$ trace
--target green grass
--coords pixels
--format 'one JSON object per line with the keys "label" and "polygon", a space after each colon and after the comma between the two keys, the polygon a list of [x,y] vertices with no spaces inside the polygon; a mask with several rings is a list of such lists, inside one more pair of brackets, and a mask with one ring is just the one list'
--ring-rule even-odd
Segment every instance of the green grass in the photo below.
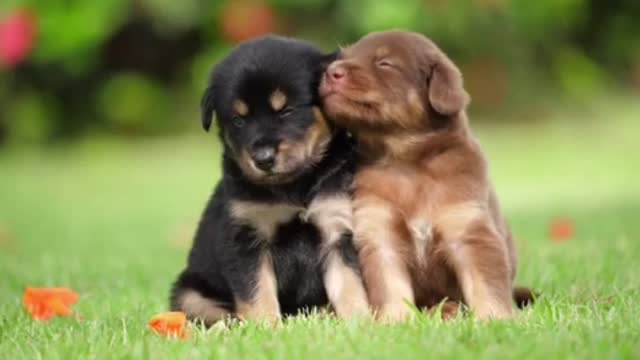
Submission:
{"label": "green grass", "polygon": [[[190,341],[172,341],[158,337],[146,327],[151,315],[166,310],[169,285],[184,263],[194,226],[216,179],[219,154],[212,135],[132,142],[102,138],[48,149],[9,149],[0,151],[0,359],[93,359],[116,358],[183,359],[217,358],[240,359],[371,359],[436,358],[440,359],[563,358],[640,358],[640,220],[640,144],[640,103],[625,100],[580,113],[560,112],[537,124],[491,125],[476,129],[490,157],[495,184],[518,241],[520,258],[518,284],[533,286],[545,293],[538,303],[509,322],[481,323],[468,316],[448,323],[424,317],[403,325],[385,326],[362,322],[344,322],[318,315],[292,319],[276,331],[253,324],[236,325],[226,330],[196,330]],[[75,308],[83,319],[59,318],[47,323],[34,322],[23,312],[21,297],[24,286],[70,286],[82,295]],[[558,215],[574,219],[577,233],[571,241],[560,243],[549,240],[547,223]]]}

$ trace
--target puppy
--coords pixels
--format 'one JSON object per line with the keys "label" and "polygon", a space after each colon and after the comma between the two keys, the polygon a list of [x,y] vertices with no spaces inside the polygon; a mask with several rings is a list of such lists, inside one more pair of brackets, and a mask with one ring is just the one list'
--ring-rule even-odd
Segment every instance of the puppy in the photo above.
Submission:
{"label": "puppy", "polygon": [[[512,316],[513,279],[516,273],[516,254],[511,234],[500,212],[497,200],[489,180],[486,160],[468,125],[465,110],[469,97],[464,89],[461,73],[448,57],[432,42],[420,34],[402,31],[374,32],[341,51],[339,58],[328,67],[320,87],[325,111],[337,124],[350,130],[356,138],[360,163],[354,179],[354,237],[370,302],[379,317],[391,321],[404,319],[410,312],[404,301],[409,301],[421,307],[434,305],[446,298],[465,302],[479,319],[502,319]],[[531,300],[531,291],[519,288],[516,292],[521,305]]]}
{"label": "puppy", "polygon": [[215,67],[202,101],[202,122],[205,130],[209,130],[214,112],[217,118],[219,137],[224,145],[222,177],[203,214],[186,267],[174,284],[170,300],[172,309],[185,312],[190,319],[200,320],[208,325],[228,317],[274,322],[283,314],[293,314],[308,307],[325,305],[328,300],[338,315],[344,317],[367,312],[368,305],[351,237],[352,219],[349,189],[352,180],[354,161],[352,140],[345,132],[332,130],[318,107],[317,89],[321,74],[332,58],[306,42],[271,36],[242,43]]}

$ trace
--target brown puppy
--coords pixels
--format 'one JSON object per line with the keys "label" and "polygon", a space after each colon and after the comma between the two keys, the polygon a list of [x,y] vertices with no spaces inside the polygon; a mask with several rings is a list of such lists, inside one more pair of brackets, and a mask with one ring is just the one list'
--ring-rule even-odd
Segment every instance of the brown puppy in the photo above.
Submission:
{"label": "brown puppy", "polygon": [[342,50],[339,59],[330,65],[320,87],[325,109],[337,124],[347,127],[358,140],[360,164],[355,180],[354,206],[354,234],[370,302],[379,317],[391,321],[404,319],[410,312],[405,302],[409,301],[421,307],[435,305],[444,298],[465,302],[480,319],[509,318],[512,314],[513,281],[516,271],[516,255],[511,235],[500,211],[488,177],[487,163],[479,145],[470,132],[465,111],[469,98],[464,89],[461,73],[448,57],[432,42],[420,34],[402,31],[389,31],[369,34],[353,45]]}

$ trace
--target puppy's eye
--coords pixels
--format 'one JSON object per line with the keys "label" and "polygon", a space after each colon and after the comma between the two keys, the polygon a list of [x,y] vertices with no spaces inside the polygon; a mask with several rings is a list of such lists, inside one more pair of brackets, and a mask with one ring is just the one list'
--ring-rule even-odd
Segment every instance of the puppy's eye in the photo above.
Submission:
{"label": "puppy's eye", "polygon": [[381,68],[389,68],[393,67],[393,65],[390,61],[386,60],[380,60],[378,61],[377,61],[376,65]]}
{"label": "puppy's eye", "polygon": [[294,112],[295,109],[291,107],[286,107],[278,113],[278,115],[280,118],[284,118],[290,115]]}
{"label": "puppy's eye", "polygon": [[245,121],[243,118],[236,115],[232,118],[232,122],[235,127],[240,128],[244,127],[245,125]]}

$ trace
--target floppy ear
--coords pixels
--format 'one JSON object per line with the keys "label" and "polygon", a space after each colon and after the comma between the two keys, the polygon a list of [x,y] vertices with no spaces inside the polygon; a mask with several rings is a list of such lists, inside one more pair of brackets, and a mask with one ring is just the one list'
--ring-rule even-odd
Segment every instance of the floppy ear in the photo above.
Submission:
{"label": "floppy ear", "polygon": [[212,117],[215,110],[213,88],[210,84],[207,88],[201,100],[201,117],[202,125],[205,131],[209,131],[212,121]]}
{"label": "floppy ear", "polygon": [[322,55],[321,65],[325,70],[333,61],[337,60],[337,59],[339,55],[339,50],[336,50],[330,53]]}
{"label": "floppy ear", "polygon": [[440,114],[445,115],[453,115],[463,110],[469,102],[469,96],[464,89],[462,75],[458,68],[445,56],[441,56],[432,68],[428,93],[429,101],[433,109]]}

